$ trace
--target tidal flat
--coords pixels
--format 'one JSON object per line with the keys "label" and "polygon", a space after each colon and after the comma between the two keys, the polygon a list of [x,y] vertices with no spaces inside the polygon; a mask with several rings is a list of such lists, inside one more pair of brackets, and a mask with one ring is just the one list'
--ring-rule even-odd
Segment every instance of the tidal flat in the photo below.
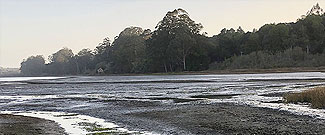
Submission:
{"label": "tidal flat", "polygon": [[[63,130],[67,134],[171,134],[325,134],[325,109],[312,109],[308,104],[289,104],[283,102],[283,94],[302,91],[311,88],[324,85],[325,74],[320,72],[302,72],[298,73],[278,73],[256,74],[233,74],[211,75],[157,75],[135,76],[81,76],[53,78],[0,78],[0,105],[1,117],[9,116],[28,116],[28,118],[40,118],[56,122],[61,129],[58,134]],[[5,126],[3,118],[0,122],[0,127]]]}

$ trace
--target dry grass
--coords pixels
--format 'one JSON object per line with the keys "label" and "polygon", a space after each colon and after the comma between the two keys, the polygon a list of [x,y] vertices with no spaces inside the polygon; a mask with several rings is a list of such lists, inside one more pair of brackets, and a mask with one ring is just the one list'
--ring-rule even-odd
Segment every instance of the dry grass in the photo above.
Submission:
{"label": "dry grass", "polygon": [[325,109],[325,87],[317,87],[298,93],[292,93],[284,96],[286,102],[291,103],[310,103],[312,108],[316,108]]}

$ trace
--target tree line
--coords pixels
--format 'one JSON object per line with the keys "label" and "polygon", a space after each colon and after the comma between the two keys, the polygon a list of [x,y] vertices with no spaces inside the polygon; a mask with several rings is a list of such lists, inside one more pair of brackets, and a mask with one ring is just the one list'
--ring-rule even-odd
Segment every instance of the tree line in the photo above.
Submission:
{"label": "tree line", "polygon": [[[111,74],[134,73],[171,72],[192,71],[198,71],[210,69],[245,68],[268,68],[281,67],[304,66],[324,66],[325,64],[322,60],[325,47],[325,18],[324,14],[309,14],[292,23],[266,24],[259,29],[255,29],[251,32],[246,32],[240,27],[236,30],[232,28],[229,29],[223,28],[219,34],[209,37],[202,30],[203,26],[191,19],[188,13],[182,9],[177,9],[169,11],[157,25],[154,31],[137,27],[129,27],[125,29],[112,41],[106,37],[94,50],[84,49],[74,55],[71,49],[64,48],[56,52],[49,56],[49,62],[46,63],[45,58],[40,55],[29,57],[21,63],[21,73],[25,75],[64,75],[87,74]],[[317,61],[316,64],[308,64],[308,61]],[[260,66],[264,63],[270,62],[269,66]],[[279,64],[282,58],[284,64]],[[296,63],[290,65],[284,63]]]}

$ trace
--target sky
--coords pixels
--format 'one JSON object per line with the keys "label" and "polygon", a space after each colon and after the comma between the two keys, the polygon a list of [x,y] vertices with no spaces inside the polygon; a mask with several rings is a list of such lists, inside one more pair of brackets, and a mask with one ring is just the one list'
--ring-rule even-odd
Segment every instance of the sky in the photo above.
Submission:
{"label": "sky", "polygon": [[33,55],[43,55],[46,59],[52,54],[64,47],[72,49],[74,53],[78,53],[81,49],[86,48],[93,49],[106,37],[113,39],[125,28],[131,26],[136,26],[153,30],[157,24],[165,15],[169,11],[179,8],[185,9],[189,13],[191,18],[198,23],[202,23],[204,27],[203,32],[207,32],[209,36],[217,34],[224,28],[233,28],[237,29],[240,25],[246,31],[251,31],[255,28],[259,28],[265,24],[271,23],[292,22],[296,21],[300,16],[305,14],[309,10],[318,2],[321,7],[325,6],[325,0],[0,0],[0,67],[5,67],[18,68],[23,60]]}

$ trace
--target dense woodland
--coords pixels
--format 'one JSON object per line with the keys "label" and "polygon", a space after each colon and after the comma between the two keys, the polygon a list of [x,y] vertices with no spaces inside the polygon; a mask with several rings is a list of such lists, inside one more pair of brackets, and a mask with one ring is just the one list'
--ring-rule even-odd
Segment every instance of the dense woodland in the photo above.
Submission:
{"label": "dense woodland", "polygon": [[267,24],[258,29],[255,29],[251,32],[246,32],[240,27],[237,29],[222,29],[220,33],[209,38],[206,33],[201,31],[203,26],[191,19],[188,13],[182,9],[178,9],[168,12],[164,18],[157,24],[154,31],[147,29],[145,30],[139,27],[129,27],[125,29],[117,36],[112,40],[106,37],[94,50],[84,49],[74,55],[71,49],[64,48],[54,53],[48,57],[48,63],[43,56],[39,55],[29,57],[21,63],[21,73],[25,75],[64,75],[87,74],[111,74],[134,73],[173,72],[210,70],[221,69],[241,69],[264,68],[297,67],[312,67],[325,66],[325,16],[318,4],[306,15],[291,23]]}

